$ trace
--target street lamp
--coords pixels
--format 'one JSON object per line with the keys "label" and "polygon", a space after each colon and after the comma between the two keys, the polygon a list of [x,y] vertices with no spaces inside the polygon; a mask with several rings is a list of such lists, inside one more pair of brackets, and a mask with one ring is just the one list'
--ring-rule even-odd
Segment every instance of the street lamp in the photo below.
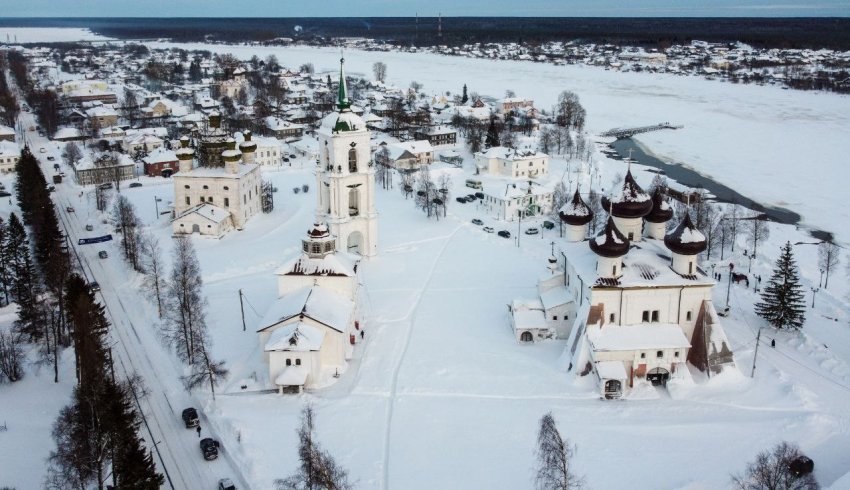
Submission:
{"label": "street lamp", "polygon": [[814,308],[815,306],[815,300],[816,294],[819,290],[821,288],[817,287],[811,287],[812,295],[812,306],[810,307]]}

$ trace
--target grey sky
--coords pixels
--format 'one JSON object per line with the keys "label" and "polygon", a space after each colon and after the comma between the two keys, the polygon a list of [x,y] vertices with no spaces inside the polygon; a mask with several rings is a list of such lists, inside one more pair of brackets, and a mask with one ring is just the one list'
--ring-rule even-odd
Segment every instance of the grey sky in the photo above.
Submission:
{"label": "grey sky", "polygon": [[79,0],[2,0],[4,17],[285,17],[412,16],[417,13],[421,16],[436,16],[439,11],[445,16],[596,16],[607,17],[706,16],[739,17],[850,16],[850,0],[563,0],[360,0],[322,0],[313,2],[296,0]]}

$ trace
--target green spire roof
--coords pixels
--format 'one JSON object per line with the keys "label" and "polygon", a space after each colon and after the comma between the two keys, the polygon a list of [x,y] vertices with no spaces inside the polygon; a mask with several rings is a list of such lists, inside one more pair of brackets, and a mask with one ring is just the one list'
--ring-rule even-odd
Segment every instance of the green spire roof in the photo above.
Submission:
{"label": "green spire roof", "polygon": [[344,64],[344,58],[340,58],[340,77],[338,91],[338,107],[340,112],[350,109],[350,103],[347,96],[347,90],[343,66]]}

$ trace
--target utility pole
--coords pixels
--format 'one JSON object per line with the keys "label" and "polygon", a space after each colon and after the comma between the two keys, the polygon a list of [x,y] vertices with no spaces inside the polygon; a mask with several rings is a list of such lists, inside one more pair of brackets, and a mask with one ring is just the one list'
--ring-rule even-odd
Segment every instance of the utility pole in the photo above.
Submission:
{"label": "utility pole", "polygon": [[756,341],[756,345],[754,354],[753,363],[751,374],[751,378],[753,378],[756,367],[756,362],[760,340],[760,336],[762,329],[763,328],[759,328]]}
{"label": "utility pole", "polygon": [[241,315],[243,326],[243,331],[246,331],[246,326],[244,314],[243,295],[241,287],[239,290],[239,295],[240,305]]}
{"label": "utility pole", "polygon": [[728,310],[729,306],[730,293],[731,287],[732,273],[733,267],[731,263],[730,264],[729,274],[727,288],[726,303],[726,307]]}

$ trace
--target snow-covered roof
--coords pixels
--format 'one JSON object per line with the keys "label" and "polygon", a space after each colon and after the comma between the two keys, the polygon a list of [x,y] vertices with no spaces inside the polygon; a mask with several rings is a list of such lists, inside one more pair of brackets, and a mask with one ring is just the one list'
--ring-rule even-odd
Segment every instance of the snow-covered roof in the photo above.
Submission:
{"label": "snow-covered roof", "polygon": [[589,327],[587,331],[587,338],[594,351],[621,351],[644,350],[675,348],[689,348],[690,344],[679,325],[675,324],[654,323],[623,326],[608,324],[601,327]]}
{"label": "snow-covered roof", "polygon": [[19,146],[15,143],[3,140],[4,141],[0,141],[0,156],[15,156],[20,157],[21,153]]}
{"label": "snow-covered roof", "polygon": [[169,162],[173,162],[177,161],[177,157],[174,151],[165,149],[164,147],[159,147],[149,153],[150,154],[143,158],[143,161],[148,164],[152,164]]}
{"label": "snow-covered roof", "polygon": [[298,322],[283,326],[274,330],[270,335],[264,347],[264,351],[295,351],[299,352],[316,351],[320,350],[325,336],[325,331],[310,325],[303,322]]}
{"label": "snow-covered roof", "polygon": [[294,366],[286,366],[275,379],[274,383],[278,386],[300,386],[305,384],[309,372],[305,366],[292,365]]}
{"label": "snow-covered roof", "polygon": [[562,242],[560,247],[568,263],[582,279],[585,284],[608,287],[613,286],[626,288],[635,287],[711,286],[715,281],[698,268],[695,274],[684,277],[674,272],[670,266],[672,259],[671,251],[659,240],[645,238],[639,242],[632,242],[629,250],[622,258],[624,265],[620,278],[614,283],[609,280],[598,279],[596,265],[598,257],[588,246],[587,241],[577,242]]}
{"label": "snow-covered roof", "polygon": [[572,302],[574,300],[565,286],[560,286],[547,290],[540,294],[540,297],[543,305],[546,310]]}
{"label": "snow-covered roof", "polygon": [[10,127],[2,125],[0,125],[0,136],[11,135],[15,135],[15,131]]}
{"label": "snow-covered roof", "polygon": [[185,210],[174,219],[176,220],[180,219],[190,214],[197,214],[212,222],[218,224],[230,217],[231,213],[227,210],[209,203],[201,203]]}
{"label": "snow-covered roof", "polygon": [[487,151],[476,154],[488,159],[499,159],[512,161],[529,159],[534,158],[548,158],[547,154],[530,149],[522,149],[518,150],[507,147],[498,146],[489,148]]}
{"label": "snow-covered roof", "polygon": [[240,163],[237,167],[237,173],[231,173],[224,167],[199,167],[187,172],[178,172],[172,177],[185,178],[217,178],[238,179],[259,168],[256,164],[248,164]]}
{"label": "snow-covered roof", "polygon": [[53,138],[56,140],[62,140],[78,138],[81,136],[79,129],[71,127],[62,127],[57,130]]}
{"label": "snow-covered roof", "polygon": [[276,271],[276,275],[298,275],[321,276],[344,276],[353,277],[355,274],[355,268],[359,258],[356,256],[346,252],[338,251],[321,257],[311,257],[305,253],[291,260]]}
{"label": "snow-covered roof", "polygon": [[320,286],[307,286],[291,292],[279,298],[270,308],[261,321],[261,328],[257,331],[261,331],[299,315],[310,318],[339,332],[343,332],[348,328],[348,324],[353,315],[354,307],[353,301],[327,288]]}
{"label": "snow-covered roof", "polygon": [[514,311],[513,314],[515,328],[519,330],[526,329],[545,329],[547,328],[545,315],[543,311],[539,310],[532,310],[524,310]]}
{"label": "snow-covered roof", "polygon": [[624,380],[628,379],[624,363],[620,361],[602,361],[596,363],[596,371],[600,379]]}

